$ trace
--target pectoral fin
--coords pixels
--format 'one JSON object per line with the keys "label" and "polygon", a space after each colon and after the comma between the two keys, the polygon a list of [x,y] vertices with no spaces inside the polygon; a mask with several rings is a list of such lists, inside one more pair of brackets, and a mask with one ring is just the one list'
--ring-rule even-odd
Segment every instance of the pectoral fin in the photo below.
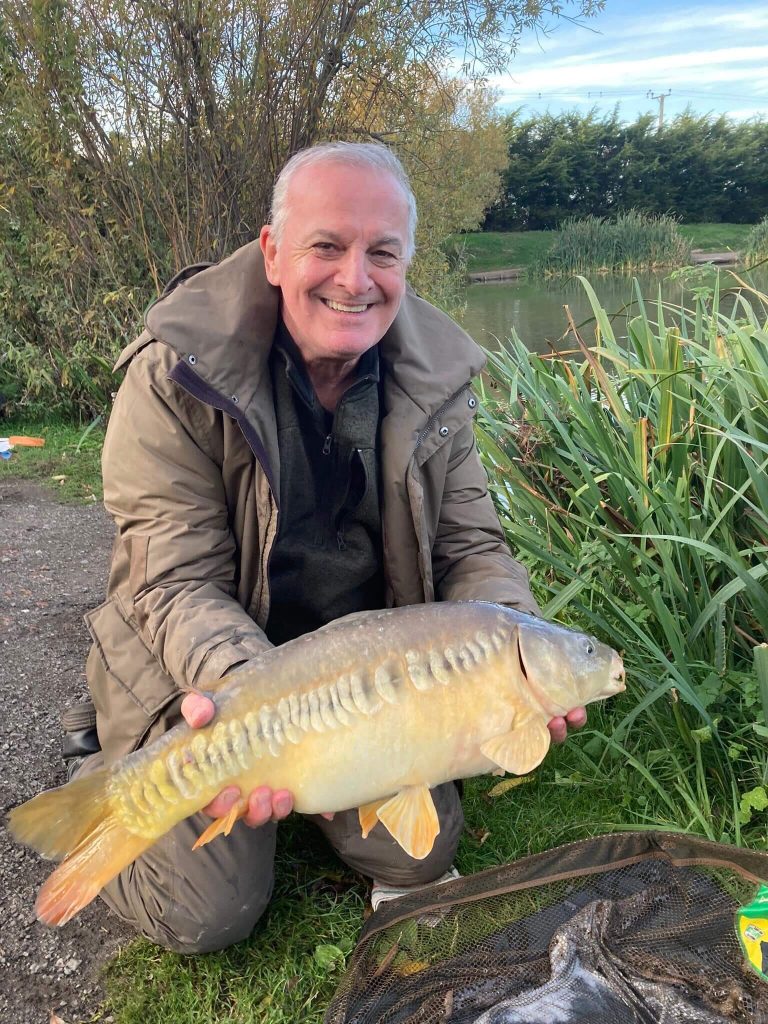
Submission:
{"label": "pectoral fin", "polygon": [[360,806],[358,810],[359,820],[362,832],[362,838],[365,839],[378,822],[378,811],[383,805],[387,803],[387,799],[371,801],[370,803]]}
{"label": "pectoral fin", "polygon": [[526,775],[540,764],[549,749],[551,738],[543,715],[531,714],[515,718],[514,728],[507,733],[491,738],[481,745],[480,750],[484,756],[509,772],[516,775]]}
{"label": "pectoral fin", "polygon": [[248,801],[241,799],[233,805],[228,814],[215,819],[211,823],[198,838],[193,846],[193,850],[205,845],[221,834],[229,835],[237,820],[246,814],[248,807]]}
{"label": "pectoral fin", "polygon": [[440,831],[439,820],[429,788],[425,785],[407,787],[381,805],[376,812],[377,816],[400,846],[412,857],[419,860],[426,858],[432,850],[435,839]]}

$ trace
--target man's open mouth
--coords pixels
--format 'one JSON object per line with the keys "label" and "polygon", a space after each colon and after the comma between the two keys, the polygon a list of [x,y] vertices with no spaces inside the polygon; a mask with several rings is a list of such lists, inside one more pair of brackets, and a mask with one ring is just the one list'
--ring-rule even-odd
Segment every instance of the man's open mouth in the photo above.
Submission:
{"label": "man's open mouth", "polygon": [[333,310],[346,313],[360,313],[364,312],[369,308],[369,304],[363,304],[349,305],[338,302],[334,300],[323,298],[322,300],[327,306]]}

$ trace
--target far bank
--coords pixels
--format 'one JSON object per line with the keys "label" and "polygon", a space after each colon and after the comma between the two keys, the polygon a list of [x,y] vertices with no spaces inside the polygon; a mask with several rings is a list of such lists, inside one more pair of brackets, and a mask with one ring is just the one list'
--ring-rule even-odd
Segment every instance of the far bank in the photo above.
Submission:
{"label": "far bank", "polygon": [[[446,246],[450,255],[460,255],[463,251],[468,274],[504,270],[514,267],[523,274],[542,259],[557,235],[557,231],[518,231],[514,232],[486,232],[458,233],[451,236]],[[680,233],[689,240],[693,249],[720,253],[730,251],[743,252],[746,240],[753,226],[749,224],[703,223],[680,225]]]}

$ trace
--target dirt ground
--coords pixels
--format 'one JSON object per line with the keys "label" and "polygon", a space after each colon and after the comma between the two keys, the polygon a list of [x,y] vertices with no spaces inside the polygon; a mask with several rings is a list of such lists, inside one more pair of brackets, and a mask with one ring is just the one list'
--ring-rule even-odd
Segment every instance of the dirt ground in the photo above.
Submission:
{"label": "dirt ground", "polygon": [[84,665],[89,641],[82,615],[103,600],[113,528],[102,506],[66,506],[38,485],[25,481],[0,481],[0,809],[3,823],[0,829],[0,892],[3,898],[0,919],[0,1024],[48,1024],[52,1011],[68,1024],[109,1021],[99,1010],[103,995],[99,979],[100,967],[132,933],[97,900],[62,929],[50,929],[37,922],[33,909],[36,893],[52,865],[11,840],[4,824],[7,810],[43,790],[66,781],[60,751],[61,736],[59,716],[63,707],[86,696]]}

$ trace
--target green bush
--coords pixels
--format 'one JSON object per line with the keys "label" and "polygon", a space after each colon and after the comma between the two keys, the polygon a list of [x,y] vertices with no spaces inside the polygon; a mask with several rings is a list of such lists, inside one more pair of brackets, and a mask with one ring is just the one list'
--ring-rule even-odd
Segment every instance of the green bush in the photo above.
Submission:
{"label": "green bush", "polygon": [[555,242],[536,269],[542,274],[556,276],[570,276],[595,272],[632,272],[660,267],[685,265],[690,259],[690,243],[680,234],[678,222],[672,217],[665,215],[653,215],[634,210],[610,220],[594,216],[567,220],[555,238]]}
{"label": "green bush", "polygon": [[[590,285],[582,279],[595,314],[595,344],[588,348],[579,337],[580,359],[546,358],[529,352],[515,335],[504,354],[490,354],[490,382],[486,385],[478,435],[495,498],[512,546],[530,564],[551,615],[563,609],[623,651],[638,704],[604,748],[632,757],[656,787],[665,765],[671,818],[677,827],[690,827],[716,838],[739,839],[753,800],[762,801],[768,766],[759,684],[752,668],[753,648],[768,636],[768,337],[763,318],[743,299],[738,299],[733,318],[719,314],[719,285],[710,293],[700,290],[693,310],[673,310],[659,303],[650,314],[637,290],[639,314],[629,321],[627,339],[617,338]],[[629,751],[629,735],[647,712],[653,727],[643,729],[643,743],[654,737],[653,755]]]}

